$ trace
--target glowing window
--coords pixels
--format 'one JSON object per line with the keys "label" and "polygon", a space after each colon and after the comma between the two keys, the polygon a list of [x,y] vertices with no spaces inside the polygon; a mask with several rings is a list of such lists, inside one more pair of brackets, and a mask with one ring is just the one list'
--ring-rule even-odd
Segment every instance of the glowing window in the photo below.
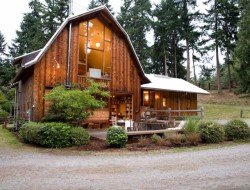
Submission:
{"label": "glowing window", "polygon": [[162,101],[162,106],[165,107],[167,106],[166,102],[166,98],[163,98]]}
{"label": "glowing window", "polygon": [[[111,50],[112,52],[111,37],[112,35],[111,30],[106,27],[101,21],[97,19],[92,19],[88,21],[80,23],[79,28],[79,56],[78,71],[78,75],[86,75],[91,72],[98,72],[102,73],[94,76],[99,76],[105,78],[110,78],[111,72]],[[85,69],[84,67],[85,64]]]}

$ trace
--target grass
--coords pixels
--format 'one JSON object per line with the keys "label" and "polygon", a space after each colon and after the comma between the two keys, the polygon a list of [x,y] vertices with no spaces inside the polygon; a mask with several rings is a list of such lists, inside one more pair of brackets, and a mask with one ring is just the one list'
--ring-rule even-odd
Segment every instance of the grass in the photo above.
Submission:
{"label": "grass", "polygon": [[250,118],[250,106],[226,105],[225,103],[224,105],[218,104],[199,104],[199,107],[203,107],[204,109],[204,119],[240,119],[240,112],[242,108],[243,110],[243,119],[246,118]]}
{"label": "grass", "polygon": [[210,95],[198,95],[198,101],[199,107],[203,107],[205,112],[205,119],[240,119],[240,113],[242,108],[243,110],[243,119],[250,118],[250,94],[246,94],[236,95],[233,91],[223,90],[222,93],[218,94],[217,91],[210,91]]}
{"label": "grass", "polygon": [[21,144],[14,135],[7,130],[8,129],[3,129],[1,125],[0,127],[0,147],[4,147],[8,146],[15,147],[22,145]]}

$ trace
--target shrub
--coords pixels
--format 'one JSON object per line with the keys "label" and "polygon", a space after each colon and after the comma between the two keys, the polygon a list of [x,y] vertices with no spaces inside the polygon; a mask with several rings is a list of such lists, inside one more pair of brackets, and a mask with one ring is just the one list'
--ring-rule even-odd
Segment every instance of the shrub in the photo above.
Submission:
{"label": "shrub", "polygon": [[138,140],[138,146],[141,147],[145,147],[150,144],[150,139],[146,137],[140,137]]}
{"label": "shrub", "polygon": [[207,122],[203,122],[199,124],[199,131],[201,136],[201,140],[206,143],[216,143],[220,142],[224,140],[225,133],[224,128],[216,123],[209,121]]}
{"label": "shrub", "polygon": [[62,123],[57,123],[53,122],[55,123],[45,123],[44,131],[44,135],[43,144],[45,147],[57,148],[61,148],[65,147],[70,146],[70,139],[69,135],[70,131],[70,127],[68,124]]}
{"label": "shrub", "polygon": [[165,139],[164,139],[160,136],[156,134],[153,134],[151,138],[152,142],[156,144],[161,146],[166,144]]}
{"label": "shrub", "polygon": [[173,146],[181,146],[183,142],[184,143],[186,142],[186,138],[185,135],[175,132],[176,133],[169,133],[167,139]]}
{"label": "shrub", "polygon": [[68,124],[60,123],[40,123],[28,122],[23,125],[20,129],[20,135],[23,139],[26,142],[52,148],[61,148],[66,147],[71,145],[70,141],[70,137],[69,132],[70,134],[70,127]]}
{"label": "shrub", "polygon": [[72,145],[80,146],[88,144],[89,140],[90,140],[90,136],[89,134],[84,128],[80,127],[75,127],[77,128],[71,128],[70,131],[70,137]]}
{"label": "shrub", "polygon": [[244,140],[250,137],[250,131],[248,126],[246,122],[239,120],[231,120],[233,121],[229,121],[225,126],[225,133],[228,140]]}
{"label": "shrub", "polygon": [[199,133],[187,133],[186,136],[187,142],[191,144],[192,145],[196,145],[194,146],[198,145],[198,144],[200,141],[201,140],[200,135]]}
{"label": "shrub", "polygon": [[110,147],[115,147],[119,148],[124,147],[128,139],[128,137],[125,131],[122,127],[117,126],[113,126],[109,128],[107,132],[107,142]]}
{"label": "shrub", "polygon": [[155,134],[154,133],[151,137],[152,142],[155,143],[156,143],[157,140],[161,139],[161,137],[159,135]]}
{"label": "shrub", "polygon": [[[63,121],[70,122],[75,122],[79,123],[84,120],[90,115],[92,111],[96,109],[102,108],[107,104],[103,99],[107,98],[111,95],[109,91],[104,90],[104,83],[97,83],[91,80],[88,80],[88,86],[86,89],[82,90],[75,88],[69,90],[62,86],[58,86],[54,88],[48,93],[46,94],[44,98],[51,103],[49,108],[48,113],[44,118],[45,121],[54,121],[59,122],[57,121],[65,122]],[[98,99],[95,97],[99,97]]]}
{"label": "shrub", "polygon": [[186,134],[191,133],[197,133],[198,131],[198,126],[199,120],[197,119],[190,119],[188,120],[187,120],[184,126],[184,131]]}
{"label": "shrub", "polygon": [[28,123],[23,124],[21,128],[20,129],[19,133],[22,139],[26,142],[34,144],[41,145],[43,141],[44,136],[43,135],[43,127],[44,125],[40,123],[30,122],[26,122]]}

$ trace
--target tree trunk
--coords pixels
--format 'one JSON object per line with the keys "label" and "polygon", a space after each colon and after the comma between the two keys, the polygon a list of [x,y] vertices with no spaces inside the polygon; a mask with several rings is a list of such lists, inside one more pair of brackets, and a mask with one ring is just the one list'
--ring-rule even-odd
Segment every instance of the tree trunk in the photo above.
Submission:
{"label": "tree trunk", "polygon": [[176,43],[176,38],[174,33],[174,58],[175,72],[175,78],[177,78],[177,52],[176,48],[177,44]]}
{"label": "tree trunk", "polygon": [[[219,57],[218,46],[218,39],[216,38],[218,38],[216,35],[215,42],[216,58],[216,71],[217,83],[217,87],[218,93],[221,93],[222,92],[221,87],[220,69]],[[218,24],[218,19],[217,4],[217,0],[215,0],[215,32],[217,36]]]}
{"label": "tree trunk", "polygon": [[192,57],[193,65],[194,79],[195,85],[197,85],[197,80],[195,66],[195,65],[194,61],[195,63],[194,58],[194,49],[192,49]]}
{"label": "tree trunk", "polygon": [[228,88],[230,92],[232,91],[231,86],[232,85],[231,82],[231,70],[230,65],[229,54],[229,50],[227,49],[226,57],[228,70]]}
{"label": "tree trunk", "polygon": [[187,58],[187,67],[186,80],[189,81],[190,81],[190,61],[189,46],[189,40],[190,39],[186,38],[186,44]]}
{"label": "tree trunk", "polygon": [[167,69],[168,71],[167,64],[167,57],[165,47],[164,48],[164,73],[167,77],[168,75]]}

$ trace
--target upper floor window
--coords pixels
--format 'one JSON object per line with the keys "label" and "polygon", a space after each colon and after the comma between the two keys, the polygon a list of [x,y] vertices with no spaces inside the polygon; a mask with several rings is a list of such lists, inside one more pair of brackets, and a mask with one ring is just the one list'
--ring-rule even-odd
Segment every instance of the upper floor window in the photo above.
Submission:
{"label": "upper floor window", "polygon": [[96,18],[85,22],[81,22],[79,26],[79,56],[78,71],[78,75],[87,76],[97,78],[109,78],[111,74],[111,34],[112,36],[111,30],[104,25],[101,21]]}

